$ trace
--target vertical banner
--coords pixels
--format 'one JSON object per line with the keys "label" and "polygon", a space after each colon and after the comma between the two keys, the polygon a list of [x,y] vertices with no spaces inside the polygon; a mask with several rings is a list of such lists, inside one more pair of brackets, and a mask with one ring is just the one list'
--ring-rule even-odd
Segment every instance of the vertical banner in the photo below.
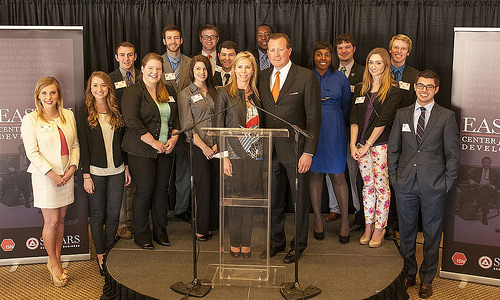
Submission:
{"label": "vertical banner", "polygon": [[452,91],[451,103],[460,118],[461,144],[461,158],[459,175],[456,190],[450,195],[445,218],[441,277],[470,281],[500,286],[500,136],[500,28],[455,28],[455,36]]}
{"label": "vertical banner", "polygon": [[[46,253],[41,235],[43,223],[43,219],[40,209],[33,207],[33,197],[30,174],[26,172],[29,162],[26,156],[20,133],[21,122],[24,115],[35,110],[34,97],[34,89],[37,81],[43,76],[54,76],[60,83],[64,100],[64,107],[74,111],[82,104],[84,80],[83,69],[83,27],[31,27],[0,26],[0,183],[0,265],[42,262],[46,260]],[[82,190],[81,183],[75,180],[75,202],[68,207],[65,223],[65,230],[62,253],[64,260],[81,260],[90,258],[89,251],[87,208],[87,199],[76,191]]]}

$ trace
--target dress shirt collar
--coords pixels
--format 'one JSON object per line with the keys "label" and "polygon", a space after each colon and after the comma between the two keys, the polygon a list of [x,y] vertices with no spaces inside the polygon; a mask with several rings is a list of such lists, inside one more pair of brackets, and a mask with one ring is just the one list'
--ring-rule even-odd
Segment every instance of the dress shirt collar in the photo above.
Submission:
{"label": "dress shirt collar", "polygon": [[[129,71],[122,68],[120,66],[119,69],[123,79],[126,80],[126,73]],[[135,84],[135,69],[133,66],[130,71],[132,78],[132,79]]]}
{"label": "dress shirt collar", "polygon": [[397,81],[401,81],[402,79],[403,71],[404,73],[405,64],[404,64],[398,68],[396,68],[396,67],[392,65],[392,62],[391,64],[391,74],[395,72],[395,70],[398,70],[399,72],[396,76],[395,80]]}

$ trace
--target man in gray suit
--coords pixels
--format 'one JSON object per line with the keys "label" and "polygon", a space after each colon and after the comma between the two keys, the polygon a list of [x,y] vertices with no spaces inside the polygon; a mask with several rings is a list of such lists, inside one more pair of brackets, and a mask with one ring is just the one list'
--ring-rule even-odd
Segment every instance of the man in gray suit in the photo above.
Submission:
{"label": "man in gray suit", "polygon": [[[288,180],[292,189],[292,197],[296,201],[298,236],[294,238],[298,245],[292,240],[290,249],[284,258],[285,263],[295,263],[295,250],[299,258],[307,246],[309,215],[309,171],[313,155],[316,155],[321,118],[320,88],[316,75],[308,69],[298,66],[290,61],[290,56],[292,51],[290,39],[285,33],[275,33],[270,36],[268,44],[268,54],[272,67],[261,72],[258,85],[264,109],[309,132],[313,138],[299,137],[298,162],[294,152],[294,130],[276,118],[269,115],[264,115],[264,128],[289,128],[290,138],[276,139],[272,156],[271,203],[271,244],[269,256],[273,256],[286,249],[286,240],[284,228],[285,222],[285,194]],[[298,196],[294,189],[295,176],[298,170]],[[264,252],[262,258],[266,257]]]}
{"label": "man in gray suit", "polygon": [[413,85],[418,99],[415,104],[398,110],[392,128],[388,145],[388,170],[391,183],[396,193],[397,209],[399,221],[400,243],[400,252],[404,259],[406,274],[405,284],[406,288],[416,284],[417,265],[415,256],[419,209],[422,211],[422,223],[424,235],[423,255],[424,259],[420,267],[419,275],[421,281],[419,293],[420,298],[429,298],[432,294],[432,283],[437,270],[439,255],[439,246],[441,241],[444,206],[447,194],[454,184],[457,178],[460,159],[460,144],[458,128],[454,112],[438,105],[434,100],[434,96],[439,90],[439,76],[429,69],[418,73],[416,81]]}
{"label": "man in gray suit", "polygon": [[[192,59],[181,53],[181,46],[183,42],[182,32],[179,26],[171,24],[165,27],[162,32],[163,42],[167,51],[162,55],[163,59],[163,69],[162,80],[166,85],[170,85],[176,92],[175,98],[177,102],[177,95],[185,88],[189,86],[190,82],[189,67]],[[191,216],[189,211],[190,197],[190,168],[188,155],[186,147],[185,135],[180,135],[174,150],[174,174],[171,179],[171,189],[175,186],[175,196],[176,200],[175,209],[175,217],[186,222],[190,222]]]}
{"label": "man in gray suit", "polygon": [[[141,79],[142,75],[141,71],[134,66],[137,56],[134,45],[125,41],[118,45],[115,52],[115,60],[119,63],[119,67],[112,72],[108,74],[113,83],[113,86],[117,100],[121,108],[121,99],[125,88],[134,84]],[[128,239],[132,239],[132,231],[130,227],[132,226],[132,204],[135,192],[135,182],[133,179],[131,183],[125,187],[122,201],[122,205],[120,213],[120,223],[117,232],[117,236],[121,238]]]}

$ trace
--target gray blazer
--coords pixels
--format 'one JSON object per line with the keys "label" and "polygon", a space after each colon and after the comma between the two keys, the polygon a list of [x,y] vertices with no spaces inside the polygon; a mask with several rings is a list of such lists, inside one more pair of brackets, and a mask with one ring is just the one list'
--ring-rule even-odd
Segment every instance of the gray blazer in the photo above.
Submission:
{"label": "gray blazer", "polygon": [[174,80],[165,80],[165,73],[173,73],[172,67],[169,60],[166,52],[162,55],[163,61],[163,71],[161,79],[164,84],[173,88],[178,96],[184,88],[188,87],[191,82],[189,71],[189,67],[191,62],[191,58],[181,53],[180,68],[180,73],[178,82],[178,86]]}
{"label": "gray blazer", "polygon": [[[454,112],[444,108],[435,103],[424,131],[424,135],[420,145],[417,145],[413,118],[415,105],[399,109],[395,118],[389,139],[388,150],[388,170],[391,183],[395,190],[410,191],[416,176],[423,195],[442,195],[452,187],[457,178],[460,159],[460,149],[459,132]],[[403,124],[408,124],[410,131],[402,130]]]}

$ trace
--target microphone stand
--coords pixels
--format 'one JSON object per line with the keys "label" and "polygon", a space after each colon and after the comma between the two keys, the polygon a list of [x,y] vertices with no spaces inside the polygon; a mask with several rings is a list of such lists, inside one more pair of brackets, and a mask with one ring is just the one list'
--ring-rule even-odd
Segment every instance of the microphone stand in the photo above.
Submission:
{"label": "microphone stand", "polygon": [[[196,214],[197,208],[196,204],[195,183],[193,175],[193,164],[192,160],[193,152],[193,141],[189,144],[190,176],[191,204],[192,209],[191,216],[192,237],[193,243],[193,280],[186,284],[180,281],[170,286],[173,291],[186,296],[182,299],[189,297],[189,296],[201,298],[207,295],[210,291],[212,286],[211,286],[209,281],[202,282],[198,277],[197,270],[197,263],[198,259],[197,252],[197,238],[196,234],[197,224]],[[226,108],[187,127],[173,134],[175,136],[183,133],[187,131],[191,131],[197,125],[222,113],[238,105],[241,101],[241,99],[233,105]]]}
{"label": "microphone stand", "polygon": [[299,195],[298,165],[299,155],[298,151],[299,139],[299,135],[302,135],[306,138],[312,139],[313,135],[307,131],[302,129],[298,126],[293,124],[274,114],[266,110],[255,105],[252,98],[250,100],[250,104],[259,110],[277,119],[293,128],[294,132],[294,152],[297,163],[297,167],[295,173],[295,185],[294,183],[295,190],[294,213],[294,220],[295,234],[294,243],[295,259],[294,268],[295,273],[294,282],[288,282],[284,283],[284,287],[280,289],[280,292],[283,297],[288,300],[297,299],[309,299],[317,296],[322,292],[317,286],[310,285],[304,290],[300,287],[299,278],[298,280],[299,270],[298,237],[299,235],[297,223],[297,203]]}

